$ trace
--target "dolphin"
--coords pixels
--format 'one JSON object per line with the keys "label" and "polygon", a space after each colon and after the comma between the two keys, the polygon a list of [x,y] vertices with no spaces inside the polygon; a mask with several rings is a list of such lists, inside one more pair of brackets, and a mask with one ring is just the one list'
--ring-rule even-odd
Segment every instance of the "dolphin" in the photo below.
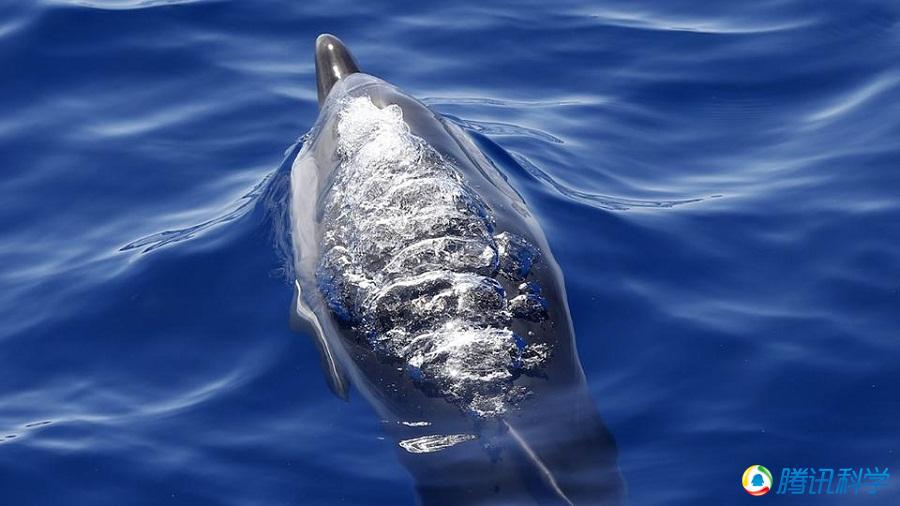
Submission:
{"label": "dolphin", "polygon": [[602,422],[588,390],[575,345],[562,274],[539,225],[522,198],[464,130],[389,83],[361,71],[354,57],[337,37],[325,33],[316,39],[315,56],[319,115],[290,169],[290,214],[295,282],[292,324],[315,339],[329,388],[346,401],[351,385],[374,407],[411,475],[421,504],[622,504],[626,497],[614,440]]}

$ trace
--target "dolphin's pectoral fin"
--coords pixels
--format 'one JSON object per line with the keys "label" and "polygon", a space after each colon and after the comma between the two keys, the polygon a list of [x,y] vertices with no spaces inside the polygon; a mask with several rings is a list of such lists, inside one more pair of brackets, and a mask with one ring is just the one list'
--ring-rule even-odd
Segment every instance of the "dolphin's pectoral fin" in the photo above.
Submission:
{"label": "dolphin's pectoral fin", "polygon": [[294,299],[292,304],[290,322],[293,331],[309,334],[313,339],[320,354],[321,362],[327,384],[334,394],[345,401],[349,400],[349,382],[336,357],[334,351],[327,340],[320,324],[312,310],[301,302],[301,293],[299,283],[295,281]]}

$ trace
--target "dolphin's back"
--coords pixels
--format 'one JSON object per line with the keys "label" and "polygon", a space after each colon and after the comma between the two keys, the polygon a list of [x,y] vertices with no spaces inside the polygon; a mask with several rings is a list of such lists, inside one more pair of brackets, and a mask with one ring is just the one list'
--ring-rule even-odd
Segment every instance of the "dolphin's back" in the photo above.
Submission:
{"label": "dolphin's back", "polygon": [[334,366],[341,366],[379,413],[388,432],[398,441],[401,457],[414,476],[423,504],[616,504],[624,494],[611,436],[602,424],[587,391],[576,349],[561,275],[540,228],[517,193],[459,128],[436,115],[429,108],[381,80],[358,72],[336,81],[322,105],[322,112],[292,170],[292,218],[300,304],[315,323],[315,331]]}
{"label": "dolphin's back", "polygon": [[411,131],[397,103],[378,107],[368,95],[342,99],[336,121],[338,163],[322,196],[320,226],[322,253],[316,272],[317,287],[331,311],[361,339],[369,342],[375,352],[385,360],[395,361],[417,385],[479,416],[499,415],[528,392],[512,383],[517,375],[539,368],[550,349],[535,336],[517,335],[512,329],[512,320],[520,318],[538,321],[546,318],[546,302],[537,283],[525,283],[539,252],[529,241],[508,230],[498,230],[493,211],[470,186],[456,161],[446,157]]}

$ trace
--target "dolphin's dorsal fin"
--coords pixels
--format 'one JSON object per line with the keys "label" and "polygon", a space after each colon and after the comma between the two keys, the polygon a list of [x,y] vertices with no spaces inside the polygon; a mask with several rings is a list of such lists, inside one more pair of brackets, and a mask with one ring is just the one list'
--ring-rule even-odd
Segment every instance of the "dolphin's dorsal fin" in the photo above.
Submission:
{"label": "dolphin's dorsal fin", "polygon": [[325,336],[321,325],[313,311],[302,302],[301,291],[299,282],[295,280],[294,298],[291,310],[291,328],[295,331],[309,334],[313,339],[320,354],[321,362],[327,384],[334,394],[345,401],[349,400],[349,381],[335,355],[334,351]]}
{"label": "dolphin's dorsal fin", "polygon": [[335,83],[346,76],[360,71],[358,66],[353,56],[340,39],[330,34],[322,34],[316,39],[315,52],[315,63],[317,83],[318,102],[321,107]]}

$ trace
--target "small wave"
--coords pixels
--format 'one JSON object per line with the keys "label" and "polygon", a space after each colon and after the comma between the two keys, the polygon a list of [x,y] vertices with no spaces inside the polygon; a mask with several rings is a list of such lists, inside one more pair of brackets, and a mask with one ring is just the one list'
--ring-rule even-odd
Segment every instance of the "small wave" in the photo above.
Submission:
{"label": "small wave", "polygon": [[[70,427],[74,424],[83,423],[105,426],[127,426],[143,420],[169,416],[189,410],[214,400],[227,393],[244,385],[258,375],[275,355],[254,353],[242,364],[215,377],[208,378],[181,391],[156,392],[107,388],[103,385],[91,381],[71,382],[57,390],[52,404],[57,412],[52,420],[42,420],[19,425],[15,432],[0,432],[0,444],[13,438],[40,440],[39,431],[52,424]],[[28,404],[36,395],[49,396],[50,392],[46,390],[40,392],[22,392],[0,401],[0,407],[9,410],[10,405]],[[65,444],[74,449],[81,444],[74,440],[63,440],[53,443],[41,440],[37,444]]]}
{"label": "small wave", "polygon": [[133,241],[120,248],[122,252],[143,248],[142,253],[147,253],[161,247],[191,239],[219,225],[239,219],[252,211],[256,202],[262,202],[268,217],[275,222],[277,235],[275,247],[282,257],[289,249],[289,245],[285,242],[289,233],[283,222],[286,218],[284,206],[286,199],[284,194],[288,183],[290,167],[305,138],[304,136],[284,151],[285,158],[279,168],[267,174],[248,192],[231,204],[226,212],[203,222],[180,229],[168,230],[152,234]]}
{"label": "small wave", "polygon": [[508,108],[537,108],[571,106],[577,106],[595,103],[597,99],[571,100],[539,101],[525,101],[501,99],[495,99],[471,97],[427,97],[420,100],[428,106],[451,105],[467,105],[484,106]]}
{"label": "small wave", "polygon": [[625,198],[587,192],[577,190],[557,181],[548,174],[539,168],[524,156],[514,152],[509,152],[513,159],[518,163],[533,177],[549,185],[563,196],[590,206],[606,210],[623,211],[633,208],[670,208],[681,205],[695,203],[705,200],[705,198],[700,197],[684,199],[666,200],[650,200]]}
{"label": "small wave", "polygon": [[175,105],[132,119],[105,119],[99,124],[87,127],[93,134],[105,137],[136,137],[149,134],[150,132],[167,129],[185,121],[205,114],[209,114],[217,109],[217,105],[209,102],[180,105]]}
{"label": "small wave", "polygon": [[120,10],[143,9],[156,7],[198,3],[209,3],[222,0],[49,0],[50,3],[72,6],[106,10]]}
{"label": "small wave", "polygon": [[850,92],[829,106],[808,116],[807,121],[815,123],[828,121],[853,112],[863,106],[872,99],[896,87],[900,80],[900,76],[899,75],[881,76]]}
{"label": "small wave", "polygon": [[127,251],[140,248],[145,248],[141,253],[147,253],[164,246],[190,239],[218,225],[235,220],[244,216],[252,209],[252,205],[262,194],[272,174],[268,174],[264,179],[255,185],[251,191],[241,196],[231,209],[220,215],[201,223],[180,229],[169,230],[149,235],[131,242],[122,247],[119,251]]}
{"label": "small wave", "polygon": [[15,33],[24,27],[28,24],[28,20],[19,18],[21,19],[13,19],[5,21],[0,24],[0,39],[7,37]]}
{"label": "small wave", "polygon": [[520,136],[532,138],[557,144],[564,144],[563,140],[548,133],[540,130],[506,123],[469,120],[464,120],[455,116],[444,114],[445,117],[465,128],[486,135],[509,136]]}
{"label": "small wave", "polygon": [[604,25],[617,27],[657,31],[673,31],[723,35],[748,35],[790,31],[815,25],[816,19],[807,19],[795,21],[755,23],[745,21],[738,24],[730,20],[718,18],[710,18],[704,19],[693,17],[677,16],[654,12],[642,12],[633,10],[623,11],[609,9],[599,12],[585,13],[590,17],[599,21]]}

